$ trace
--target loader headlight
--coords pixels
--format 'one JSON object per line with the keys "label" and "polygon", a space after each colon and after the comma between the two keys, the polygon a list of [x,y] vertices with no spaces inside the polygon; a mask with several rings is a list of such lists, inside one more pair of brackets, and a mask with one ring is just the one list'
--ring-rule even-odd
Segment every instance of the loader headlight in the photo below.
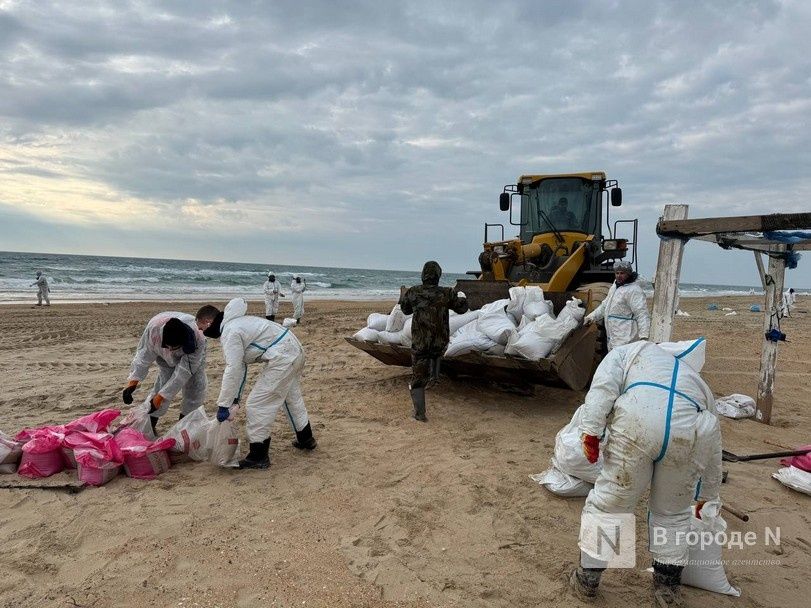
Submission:
{"label": "loader headlight", "polygon": [[614,240],[605,240],[603,243],[603,251],[622,251],[627,250],[627,239],[616,239]]}

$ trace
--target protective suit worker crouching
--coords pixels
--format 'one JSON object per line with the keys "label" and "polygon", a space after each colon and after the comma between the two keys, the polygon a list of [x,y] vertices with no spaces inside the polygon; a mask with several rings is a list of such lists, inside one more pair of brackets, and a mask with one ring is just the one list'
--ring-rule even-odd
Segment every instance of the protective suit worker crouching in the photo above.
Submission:
{"label": "protective suit worker crouching", "polygon": [[421,277],[422,285],[410,287],[402,296],[399,303],[404,314],[408,315],[413,314],[412,327],[412,380],[409,386],[413,405],[413,418],[420,421],[427,421],[425,402],[425,388],[429,382],[438,380],[440,365],[440,359],[449,342],[449,309],[461,314],[468,310],[468,305],[465,297],[456,293],[452,288],[438,286],[442,271],[440,265],[434,261],[425,262]]}
{"label": "protective suit worker crouching", "polygon": [[278,312],[279,302],[279,296],[284,297],[284,294],[280,293],[280,287],[273,272],[269,271],[267,280],[263,285],[263,290],[265,298],[266,310],[266,318],[271,321],[275,321],[275,316]]}
{"label": "protective suit worker crouching", "polygon": [[596,309],[584,318],[585,326],[604,320],[608,341],[608,350],[640,339],[647,340],[650,334],[650,318],[647,308],[645,295],[642,289],[636,281],[637,275],[633,270],[629,261],[618,261],[614,263],[615,281],[611,286],[606,297]]}
{"label": "protective suit worker crouching", "polygon": [[293,444],[295,448],[312,450],[317,446],[301,392],[300,379],[305,360],[303,348],[296,337],[289,329],[271,321],[252,316],[246,316],[247,304],[243,299],[237,298],[230,301],[224,310],[204,332],[206,336],[220,339],[226,364],[218,401],[217,419],[222,422],[230,418],[230,407],[239,402],[246,381],[248,364],[263,363],[264,368],[248,397],[246,405],[246,429],[249,442],[249,455],[239,463],[241,469],[265,469],[270,466],[269,449],[272,424],[279,409],[284,407],[297,437]]}
{"label": "protective suit worker crouching", "polygon": [[649,511],[650,549],[654,559],[654,606],[678,606],[681,572],[688,558],[688,547],[684,539],[690,528],[692,500],[698,500],[698,517],[705,501],[718,500],[721,481],[721,436],[712,393],[699,374],[704,362],[705,340],[701,339],[690,342],[651,344],[643,342],[617,347],[606,356],[598,367],[583,406],[580,427],[585,457],[593,463],[598,461],[600,437],[608,430],[602,469],[583,507],[580,537],[581,565],[571,575],[570,584],[580,597],[594,597],[605,565],[605,559],[588,540],[589,518],[620,513],[633,514],[638,502],[650,486]]}
{"label": "protective suit worker crouching", "polygon": [[45,302],[45,306],[50,306],[49,293],[49,285],[47,280],[41,271],[36,271],[36,281],[30,285],[38,287],[37,298],[37,302],[36,306],[42,306],[43,298]]}
{"label": "protective suit worker crouching", "polygon": [[199,314],[205,313],[205,306],[196,317],[183,312],[164,312],[154,316],[147,324],[133,359],[127,385],[123,392],[122,399],[125,404],[132,404],[133,394],[139,384],[146,376],[151,365],[155,363],[158,368],[158,375],[149,396],[151,421],[154,430],[160,417],[167,412],[171,401],[178,392],[183,391],[180,419],[203,404],[207,383],[205,371],[206,353],[206,340],[198,325]]}
{"label": "protective suit worker crouching", "polygon": [[290,287],[292,294],[291,298],[294,308],[294,312],[293,316],[299,325],[304,312],[304,300],[303,293],[306,289],[306,282],[303,281],[301,277],[296,276],[291,283]]}

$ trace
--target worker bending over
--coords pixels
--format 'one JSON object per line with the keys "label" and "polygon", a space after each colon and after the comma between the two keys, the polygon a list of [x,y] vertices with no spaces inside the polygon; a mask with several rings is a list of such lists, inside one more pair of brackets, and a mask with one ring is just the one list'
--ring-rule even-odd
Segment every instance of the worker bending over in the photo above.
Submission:
{"label": "worker bending over", "polygon": [[712,393],[699,374],[704,362],[706,341],[702,338],[695,341],[659,345],[643,342],[617,347],[606,356],[598,367],[583,406],[580,427],[584,454],[590,463],[598,462],[601,436],[607,431],[608,437],[604,450],[602,469],[583,507],[580,538],[581,564],[570,576],[571,586],[581,598],[594,598],[605,564],[605,556],[597,553],[588,539],[588,516],[596,517],[619,513],[632,514],[643,495],[650,488],[648,522],[652,539],[654,599],[657,606],[678,605],[681,572],[688,559],[688,547],[684,539],[690,528],[692,501],[696,498],[698,515],[705,501],[718,499],[721,481],[721,436]]}
{"label": "worker bending over", "polygon": [[586,326],[603,320],[608,338],[608,350],[639,340],[648,340],[650,331],[650,318],[647,308],[645,295],[642,289],[636,281],[637,273],[633,271],[630,262],[620,260],[614,263],[615,282],[611,286],[606,297],[595,310],[585,317],[584,322]]}
{"label": "worker bending over", "polygon": [[249,395],[246,404],[246,431],[249,442],[249,455],[239,463],[241,469],[267,469],[270,465],[269,455],[271,427],[279,408],[284,407],[297,437],[293,444],[295,448],[313,450],[317,444],[313,435],[301,391],[300,379],[304,364],[304,350],[296,337],[289,329],[269,320],[246,315],[248,306],[243,298],[232,299],[204,332],[207,337],[220,339],[225,360],[225,367],[218,403],[217,418],[221,423],[230,418],[231,406],[239,403],[247,375],[247,365],[262,362],[264,368]]}

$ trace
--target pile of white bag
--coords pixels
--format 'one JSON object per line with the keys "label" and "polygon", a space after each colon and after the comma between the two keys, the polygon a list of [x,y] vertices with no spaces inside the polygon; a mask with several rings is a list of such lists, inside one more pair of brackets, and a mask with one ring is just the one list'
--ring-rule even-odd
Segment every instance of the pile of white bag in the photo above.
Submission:
{"label": "pile of white bag", "polygon": [[[579,299],[572,298],[556,318],[552,302],[545,300],[542,290],[537,286],[509,288],[509,297],[485,305],[480,309],[461,314],[451,311],[449,317],[450,340],[444,357],[457,357],[473,352],[478,352],[493,355],[508,355],[537,360],[553,354],[574,330],[581,325],[585,312]],[[403,313],[397,304],[389,314],[371,313],[367,319],[367,325],[352,337],[357,340],[412,347],[411,316]]]}
{"label": "pile of white bag", "polygon": [[717,413],[726,417],[736,419],[752,417],[755,413],[756,403],[753,398],[742,394],[732,394],[727,396],[717,398],[715,403]]}

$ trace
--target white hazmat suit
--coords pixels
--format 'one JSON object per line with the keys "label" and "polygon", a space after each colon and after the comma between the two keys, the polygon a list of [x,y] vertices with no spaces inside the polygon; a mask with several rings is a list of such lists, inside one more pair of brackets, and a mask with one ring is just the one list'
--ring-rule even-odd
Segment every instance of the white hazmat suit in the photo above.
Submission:
{"label": "white hazmat suit", "polygon": [[293,332],[274,322],[254,316],[246,316],[247,304],[243,299],[237,298],[230,301],[225,308],[221,325],[221,342],[226,366],[224,371],[218,403],[219,407],[229,407],[240,399],[246,381],[248,364],[263,363],[264,367],[248,397],[246,405],[246,432],[250,443],[260,443],[270,438],[272,424],[279,409],[283,406],[295,431],[302,431],[309,423],[308,415],[301,392],[300,379],[304,364],[304,353],[301,345]]}
{"label": "white hazmat suit", "polygon": [[299,322],[304,312],[304,300],[303,293],[306,289],[306,284],[303,278],[299,284],[294,277],[290,287],[292,293],[291,297],[294,308],[294,318]]}
{"label": "white hazmat suit", "polygon": [[263,285],[264,297],[265,295],[266,313],[267,316],[275,316],[278,312],[280,292],[280,287],[278,281],[274,280],[273,281],[267,280]]}
{"label": "white hazmat suit", "polygon": [[608,350],[649,337],[650,331],[650,318],[647,307],[645,295],[641,287],[635,281],[618,287],[616,282],[612,284],[606,297],[596,309],[584,318],[585,322],[597,322],[605,320],[605,327],[608,339]]}
{"label": "white hazmat suit", "polygon": [[[704,362],[705,340],[701,340],[657,345],[644,342],[614,348],[600,363],[583,406],[579,429],[582,434],[600,437],[607,428],[609,432],[603,455],[604,465],[583,507],[583,515],[632,513],[646,490],[650,487],[649,509],[650,549],[656,562],[679,566],[687,562],[689,548],[684,537],[690,530],[692,500],[718,500],[721,481],[721,438],[719,422],[714,412],[714,396],[699,374]],[[599,556],[590,554],[581,534],[581,550],[596,560]]]}
{"label": "white hazmat suit", "polygon": [[[156,363],[159,372],[153,388],[149,396],[150,400],[159,394],[163,399],[162,405],[151,416],[160,417],[168,411],[170,401],[179,391],[183,390],[181,412],[185,416],[203,404],[207,383],[205,371],[206,353],[206,339],[199,330],[193,315],[179,312],[164,312],[156,315],[149,321],[143,333],[132,363],[128,381],[140,382],[145,378],[152,363]],[[181,348],[172,349],[162,346],[164,325],[172,318],[178,319],[194,330],[196,349],[192,354],[185,354]]]}
{"label": "white hazmat suit", "polygon": [[44,274],[38,272],[36,276],[36,281],[30,285],[33,286],[37,286],[38,290],[37,295],[37,306],[41,306],[44,298],[45,306],[50,306],[49,295],[49,287],[48,282]]}

